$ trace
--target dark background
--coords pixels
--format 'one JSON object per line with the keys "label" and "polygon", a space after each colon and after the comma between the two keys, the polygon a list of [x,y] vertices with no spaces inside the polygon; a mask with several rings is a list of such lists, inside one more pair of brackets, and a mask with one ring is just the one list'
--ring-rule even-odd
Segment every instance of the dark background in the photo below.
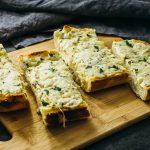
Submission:
{"label": "dark background", "polygon": [[61,27],[65,24],[82,27],[89,27],[96,28],[97,32],[108,35],[115,35],[120,36],[124,38],[134,38],[144,40],[150,42],[150,0],[87,0],[20,0],[0,0],[0,41],[2,42],[10,40],[13,45],[17,48],[19,48],[30,45],[37,42],[52,38],[53,31]]}

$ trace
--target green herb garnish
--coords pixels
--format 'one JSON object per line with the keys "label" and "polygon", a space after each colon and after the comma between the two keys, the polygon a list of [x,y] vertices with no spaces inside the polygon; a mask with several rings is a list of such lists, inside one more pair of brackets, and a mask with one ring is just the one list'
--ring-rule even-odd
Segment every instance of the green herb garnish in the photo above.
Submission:
{"label": "green herb garnish", "polygon": [[57,86],[56,85],[53,89],[57,91],[61,91],[61,88]]}
{"label": "green herb garnish", "polygon": [[93,37],[89,34],[87,34],[88,37]]}
{"label": "green herb garnish", "polygon": [[131,61],[128,61],[129,64],[131,64]]}
{"label": "green herb garnish", "polygon": [[128,59],[127,55],[126,57],[125,55],[125,59]]}
{"label": "green herb garnish", "polygon": [[46,106],[50,104],[47,102],[47,101],[43,100],[41,101],[43,106]]}
{"label": "green herb garnish", "polygon": [[48,69],[52,72],[56,72],[57,70],[54,68],[53,68]]}
{"label": "green herb garnish", "polygon": [[96,48],[98,53],[99,50],[99,47],[98,46],[94,46],[95,50]]}
{"label": "green herb garnish", "polygon": [[86,66],[86,69],[92,68],[92,66]]}
{"label": "green herb garnish", "polygon": [[119,69],[118,66],[114,65],[110,68],[113,68],[117,70]]}
{"label": "green herb garnish", "polygon": [[49,95],[49,91],[46,89],[44,89],[44,92],[48,95]]}
{"label": "green herb garnish", "polygon": [[50,57],[53,57],[55,55],[53,54],[49,54]]}
{"label": "green herb garnish", "polygon": [[143,61],[146,62],[147,61],[146,58],[142,58],[144,59],[140,59],[139,62]]}
{"label": "green herb garnish", "polygon": [[145,57],[143,60],[145,63],[147,61]]}
{"label": "green herb garnish", "polygon": [[136,73],[138,73],[138,69],[134,69]]}
{"label": "green herb garnish", "polygon": [[126,41],[126,45],[132,48],[133,48],[133,45],[126,40],[125,43]]}
{"label": "green herb garnish", "polygon": [[99,71],[99,73],[103,73],[104,72],[102,68],[100,68]]}
{"label": "green herb garnish", "polygon": [[28,69],[29,65],[28,62],[27,64],[26,62],[25,64]]}

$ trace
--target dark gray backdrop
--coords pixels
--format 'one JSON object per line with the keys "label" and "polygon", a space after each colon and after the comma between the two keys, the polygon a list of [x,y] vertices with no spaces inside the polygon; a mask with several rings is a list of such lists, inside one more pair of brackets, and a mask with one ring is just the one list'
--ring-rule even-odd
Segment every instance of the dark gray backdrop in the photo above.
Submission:
{"label": "dark gray backdrop", "polygon": [[0,42],[10,40],[16,48],[23,47],[47,39],[52,38],[52,34],[55,29],[57,29],[65,24],[69,24],[84,27],[92,27],[97,29],[97,33],[101,33],[109,35],[117,35],[126,38],[134,38],[144,40],[150,42],[150,1],[148,0],[0,0]]}

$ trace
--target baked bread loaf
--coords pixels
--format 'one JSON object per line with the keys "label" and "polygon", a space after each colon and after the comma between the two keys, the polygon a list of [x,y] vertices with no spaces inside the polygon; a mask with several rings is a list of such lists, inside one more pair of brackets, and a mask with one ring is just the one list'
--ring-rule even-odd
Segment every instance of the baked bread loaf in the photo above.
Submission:
{"label": "baked bread loaf", "polygon": [[149,100],[150,98],[150,44],[139,40],[125,40],[121,41],[114,41],[112,47],[112,49],[115,55],[123,61],[129,72],[129,82],[133,90],[136,94],[139,97],[143,100]]}
{"label": "baked bread loaf", "polygon": [[68,26],[64,26],[63,30],[58,30],[54,32],[54,41],[56,49],[60,50],[62,56],[65,61],[68,65],[70,69],[73,73],[75,81],[82,87],[84,91],[89,92],[90,92],[110,87],[124,83],[127,81],[128,74],[126,69],[123,66],[121,62],[118,58],[115,58],[114,54],[112,54],[111,50],[107,48],[104,44],[104,42],[98,40],[97,35],[96,37],[95,29],[85,28],[75,28]]}
{"label": "baked bread loaf", "polygon": [[0,44],[0,112],[4,112],[13,111],[21,109],[28,107],[28,101],[26,92],[25,87],[25,85],[22,79],[21,75],[16,69],[8,57],[6,52],[2,44]]}
{"label": "baked bread loaf", "polygon": [[35,95],[43,120],[44,124],[47,126],[51,125],[62,124],[62,122],[65,126],[65,122],[70,121],[86,118],[90,115],[89,112],[87,104],[83,99],[83,98],[79,90],[79,88],[73,80],[72,75],[64,62],[61,58],[60,54],[56,51],[52,50],[48,51],[41,51],[30,53],[32,54],[24,55],[20,56],[20,59],[23,65],[23,68],[26,78],[30,84]]}

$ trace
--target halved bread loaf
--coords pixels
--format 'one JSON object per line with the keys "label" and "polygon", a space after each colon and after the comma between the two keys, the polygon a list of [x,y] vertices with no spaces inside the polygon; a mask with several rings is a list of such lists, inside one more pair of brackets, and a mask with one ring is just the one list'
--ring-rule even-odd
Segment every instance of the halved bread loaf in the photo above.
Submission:
{"label": "halved bread loaf", "polygon": [[150,44],[139,40],[124,40],[122,41],[114,41],[112,46],[112,50],[116,56],[122,60],[127,68],[129,72],[129,82],[133,90],[136,94],[139,97],[143,100],[149,100],[150,98]]}
{"label": "halved bread loaf", "polygon": [[65,27],[61,30],[58,30],[54,32],[54,40],[55,46],[61,53],[63,58],[68,65],[73,74],[75,81],[82,87],[84,91],[89,92],[90,92],[110,87],[124,83],[127,81],[128,74],[126,69],[122,66],[122,64],[119,59],[114,56],[111,51],[111,50],[104,46],[104,42],[98,40],[94,29],[86,28],[75,28],[67,26],[63,26]]}
{"label": "halved bread loaf", "polygon": [[13,111],[21,109],[28,107],[28,101],[26,92],[25,87],[24,81],[22,79],[21,75],[14,66],[8,57],[6,52],[2,44],[0,44],[0,112],[4,112]]}
{"label": "halved bread loaf", "polygon": [[89,112],[87,104],[84,100],[79,90],[81,90],[79,88],[73,80],[72,75],[69,70],[68,68],[57,51],[51,50],[49,51],[41,51],[30,53],[32,54],[24,55],[20,56],[20,59],[23,65],[24,71],[26,78],[30,84],[35,95],[39,108],[40,111],[42,115],[43,121],[46,126],[51,125],[55,125],[60,123],[64,123],[68,121],[78,120],[81,119],[86,118],[90,115]]}

